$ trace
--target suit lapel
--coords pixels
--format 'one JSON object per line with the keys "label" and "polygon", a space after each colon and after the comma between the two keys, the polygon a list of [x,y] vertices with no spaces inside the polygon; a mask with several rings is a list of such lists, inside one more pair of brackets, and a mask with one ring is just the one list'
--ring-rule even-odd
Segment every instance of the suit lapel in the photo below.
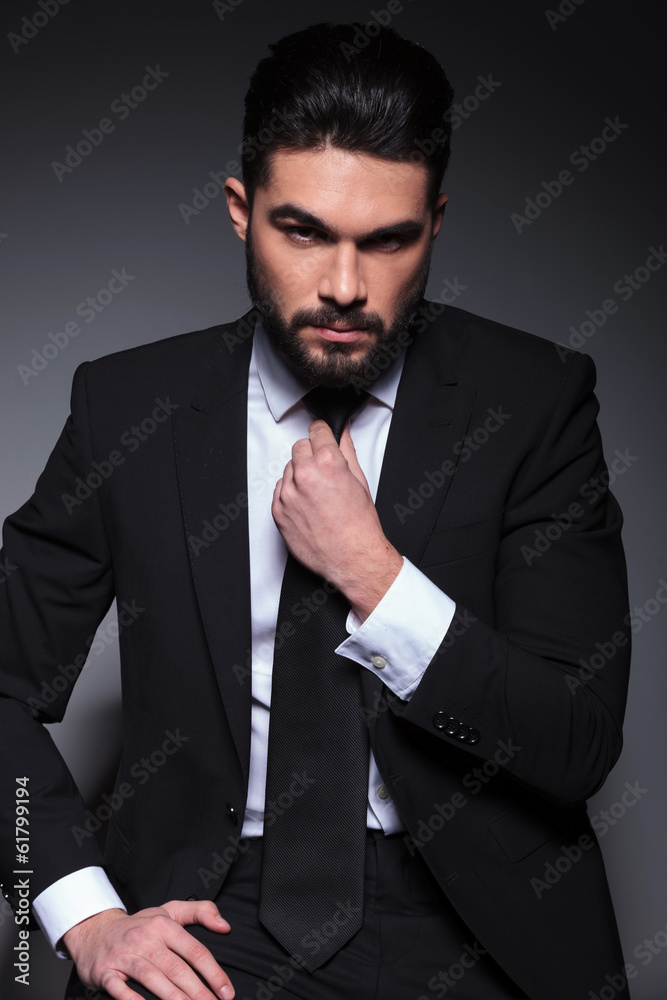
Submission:
{"label": "suit lapel", "polygon": [[[225,337],[225,328],[221,328],[220,344],[212,356],[189,405],[174,413],[175,448],[183,515],[193,579],[205,632],[227,719],[246,779],[249,771],[251,692],[250,652],[251,634],[249,559],[247,505],[247,387],[252,338]],[[454,469],[458,458],[457,444],[466,435],[475,394],[474,387],[461,385],[446,348],[446,315],[417,336],[408,349],[398,391],[375,504],[385,533],[398,550],[418,566],[449,488],[453,474],[445,475],[441,486],[433,484],[445,461]],[[383,684],[370,671],[362,670],[362,685],[370,719],[374,719]]]}
{"label": "suit lapel", "polygon": [[228,722],[246,781],[249,773],[251,693],[250,651],[251,633],[247,501],[247,389],[252,337],[241,339],[221,328],[219,345],[210,359],[189,406],[180,408],[174,415],[174,439],[183,517],[194,585],[208,645]]}
{"label": "suit lapel", "polygon": [[[467,433],[475,395],[475,387],[461,383],[452,363],[447,347],[446,312],[426,330],[417,334],[408,348],[395,404],[376,499],[376,507],[386,536],[402,555],[418,566],[448,492],[461,450],[457,446]],[[382,682],[370,671],[362,670],[364,698],[372,720],[377,713],[372,710],[381,694]]]}

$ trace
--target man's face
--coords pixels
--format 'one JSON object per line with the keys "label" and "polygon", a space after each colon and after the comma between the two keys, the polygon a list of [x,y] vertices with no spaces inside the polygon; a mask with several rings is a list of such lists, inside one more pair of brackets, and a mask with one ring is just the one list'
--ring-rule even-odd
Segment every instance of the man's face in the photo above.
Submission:
{"label": "man's face", "polygon": [[407,328],[423,296],[427,280],[432,239],[439,227],[446,197],[441,195],[434,211],[427,201],[428,171],[420,164],[404,164],[330,147],[320,150],[277,151],[272,157],[270,182],[256,191],[251,215],[242,234],[246,240],[248,286],[253,301],[260,306],[266,331],[290,367],[308,382],[334,386],[366,381],[374,363],[396,343]]}

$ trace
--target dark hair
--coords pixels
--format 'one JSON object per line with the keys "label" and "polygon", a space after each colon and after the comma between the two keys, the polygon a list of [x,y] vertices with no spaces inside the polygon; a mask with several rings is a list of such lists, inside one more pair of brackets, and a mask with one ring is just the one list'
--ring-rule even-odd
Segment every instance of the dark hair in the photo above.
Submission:
{"label": "dark hair", "polygon": [[[243,179],[251,205],[256,187],[269,183],[271,154],[277,150],[291,148],[321,148],[327,143],[345,150],[362,152],[393,161],[424,163],[429,172],[429,200],[436,198],[450,155],[451,120],[448,112],[454,93],[442,67],[431,53],[373,21],[368,25],[319,23],[283,38],[269,47],[272,55],[261,60],[251,78],[245,101],[242,152]],[[377,30],[371,35],[370,24]]]}

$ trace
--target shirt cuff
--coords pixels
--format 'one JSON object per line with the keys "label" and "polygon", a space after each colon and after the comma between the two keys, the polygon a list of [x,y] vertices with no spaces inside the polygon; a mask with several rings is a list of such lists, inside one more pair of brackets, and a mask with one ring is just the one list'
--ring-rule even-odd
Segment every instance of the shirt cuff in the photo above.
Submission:
{"label": "shirt cuff", "polygon": [[113,887],[103,868],[95,866],[82,869],[63,877],[43,890],[33,901],[33,912],[39,924],[58,958],[71,958],[60,938],[77,923],[106,909],[119,908],[127,912],[125,906]]}
{"label": "shirt cuff", "polygon": [[335,652],[351,659],[375,673],[391,691],[404,701],[409,700],[429,664],[437,652],[450,625],[456,609],[455,603],[408,560],[404,558],[404,564],[396,578],[378,605],[363,623],[355,613],[350,611],[346,624],[347,631],[353,633],[338,646]]}

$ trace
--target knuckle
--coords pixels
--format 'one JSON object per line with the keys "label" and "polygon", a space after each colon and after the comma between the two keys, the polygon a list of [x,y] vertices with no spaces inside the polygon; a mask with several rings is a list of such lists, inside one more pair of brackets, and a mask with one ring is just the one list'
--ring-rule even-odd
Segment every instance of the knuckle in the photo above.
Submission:
{"label": "knuckle", "polygon": [[319,462],[324,468],[329,469],[333,468],[338,464],[340,453],[337,447],[328,445],[324,446],[318,451],[317,458]]}
{"label": "knuckle", "polygon": [[294,482],[298,488],[302,489],[307,488],[316,481],[318,474],[316,467],[310,463],[298,469],[295,469]]}
{"label": "knuckle", "polygon": [[166,913],[159,913],[151,918],[151,929],[158,933],[166,932],[168,928],[172,925],[174,921],[170,915]]}
{"label": "knuckle", "polygon": [[152,965],[147,959],[137,956],[131,963],[128,970],[138,982],[143,982],[150,977],[154,970]]}
{"label": "knuckle", "polygon": [[130,947],[138,948],[143,944],[146,937],[146,932],[143,926],[139,925],[135,925],[128,928],[125,932],[124,941]]}
{"label": "knuckle", "polygon": [[210,1000],[210,991],[205,987],[200,988],[202,989],[197,989],[192,995],[194,1000]]}
{"label": "knuckle", "polygon": [[165,962],[163,966],[163,971],[169,980],[173,980],[181,974],[183,970],[183,963],[181,959],[173,953],[171,953],[169,958]]}
{"label": "knuckle", "polygon": [[97,976],[93,977],[91,983],[86,985],[91,985],[108,992],[107,987],[109,987],[116,977],[114,972],[110,969],[104,969]]}
{"label": "knuckle", "polygon": [[189,950],[188,959],[189,963],[198,963],[208,957],[209,951],[204,945],[199,942],[194,942]]}

